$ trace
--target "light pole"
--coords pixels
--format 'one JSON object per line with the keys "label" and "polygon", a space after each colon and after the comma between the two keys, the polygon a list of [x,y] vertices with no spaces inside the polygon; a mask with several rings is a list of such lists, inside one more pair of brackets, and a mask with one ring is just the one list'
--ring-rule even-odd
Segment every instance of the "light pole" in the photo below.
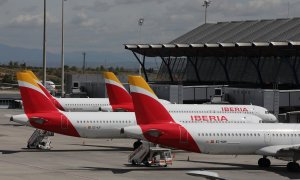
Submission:
{"label": "light pole", "polygon": [[46,0],[44,0],[44,19],[43,34],[43,83],[45,87],[46,85]]}
{"label": "light pole", "polygon": [[[139,39],[140,43],[139,41],[140,44],[142,40],[141,39],[141,34],[142,26],[144,22],[144,18],[140,18],[138,21],[139,29]],[[142,68],[140,64],[139,69],[139,74],[141,77],[141,70]],[[141,53],[139,57],[140,59],[141,62]]]}
{"label": "light pole", "polygon": [[64,70],[64,2],[67,0],[62,0],[62,17],[61,24],[62,22],[61,27],[62,28],[61,31],[62,31],[61,34],[61,97],[64,97]]}
{"label": "light pole", "polygon": [[86,52],[84,52],[82,53],[83,57],[83,66],[82,70],[83,74],[85,74],[86,62]]}
{"label": "light pole", "polygon": [[211,2],[210,0],[204,0],[204,2],[202,6],[205,7],[205,25],[207,21],[207,10],[208,6],[212,3]]}

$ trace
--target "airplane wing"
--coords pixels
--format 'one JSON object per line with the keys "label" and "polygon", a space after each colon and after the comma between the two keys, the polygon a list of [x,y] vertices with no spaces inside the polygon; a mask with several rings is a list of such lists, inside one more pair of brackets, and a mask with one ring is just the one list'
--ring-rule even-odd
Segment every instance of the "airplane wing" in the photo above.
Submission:
{"label": "airplane wing", "polygon": [[287,157],[285,158],[291,158],[296,157],[300,155],[300,144],[296,144],[294,145],[284,145],[268,146],[260,149],[256,151],[256,154],[261,155],[268,156],[272,156],[276,157],[281,158]]}

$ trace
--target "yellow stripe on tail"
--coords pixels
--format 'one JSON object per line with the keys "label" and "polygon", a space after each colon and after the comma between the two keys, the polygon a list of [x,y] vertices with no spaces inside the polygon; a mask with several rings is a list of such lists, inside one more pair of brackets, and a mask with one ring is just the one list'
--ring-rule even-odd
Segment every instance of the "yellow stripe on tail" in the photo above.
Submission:
{"label": "yellow stripe on tail", "polygon": [[39,90],[40,88],[38,84],[37,84],[35,80],[32,76],[31,74],[26,71],[22,71],[24,72],[17,72],[17,79],[18,81],[22,81],[30,84],[38,88]]}
{"label": "yellow stripe on tail", "polygon": [[103,74],[105,79],[112,80],[122,85],[122,84],[113,72],[104,72]]}
{"label": "yellow stripe on tail", "polygon": [[153,91],[145,80],[140,76],[129,76],[128,79],[129,84],[137,87],[142,88],[150,93],[156,97],[155,93]]}
{"label": "yellow stripe on tail", "polygon": [[32,77],[33,78],[38,81],[39,81],[39,80],[34,73],[30,70],[26,70],[23,72],[29,73]]}

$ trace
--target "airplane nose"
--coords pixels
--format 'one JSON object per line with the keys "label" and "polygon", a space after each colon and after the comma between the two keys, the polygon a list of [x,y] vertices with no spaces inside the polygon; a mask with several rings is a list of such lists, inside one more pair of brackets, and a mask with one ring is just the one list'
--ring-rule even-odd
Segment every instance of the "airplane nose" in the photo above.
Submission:
{"label": "airplane nose", "polygon": [[277,117],[273,114],[271,114],[271,121],[274,122],[278,122],[278,121]]}

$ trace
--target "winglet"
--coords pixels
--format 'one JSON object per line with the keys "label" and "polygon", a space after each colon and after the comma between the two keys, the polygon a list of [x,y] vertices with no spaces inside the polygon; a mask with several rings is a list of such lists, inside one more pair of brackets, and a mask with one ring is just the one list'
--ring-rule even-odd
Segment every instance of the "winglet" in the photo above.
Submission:
{"label": "winglet", "polygon": [[25,72],[17,72],[17,78],[21,95],[24,107],[25,114],[30,113],[48,112],[51,111],[58,111],[56,108],[49,99],[29,73]]}
{"label": "winglet", "polygon": [[150,87],[144,79],[140,76],[129,76],[128,80],[130,85],[130,89],[133,102],[136,116],[138,124],[146,124],[167,123],[174,123],[174,121],[164,106],[160,103],[158,98]]}
{"label": "winglet", "polygon": [[131,103],[132,105],[132,100],[131,96],[113,72],[105,72],[103,73],[105,80],[106,88],[109,99],[111,105],[115,105],[126,104]]}

